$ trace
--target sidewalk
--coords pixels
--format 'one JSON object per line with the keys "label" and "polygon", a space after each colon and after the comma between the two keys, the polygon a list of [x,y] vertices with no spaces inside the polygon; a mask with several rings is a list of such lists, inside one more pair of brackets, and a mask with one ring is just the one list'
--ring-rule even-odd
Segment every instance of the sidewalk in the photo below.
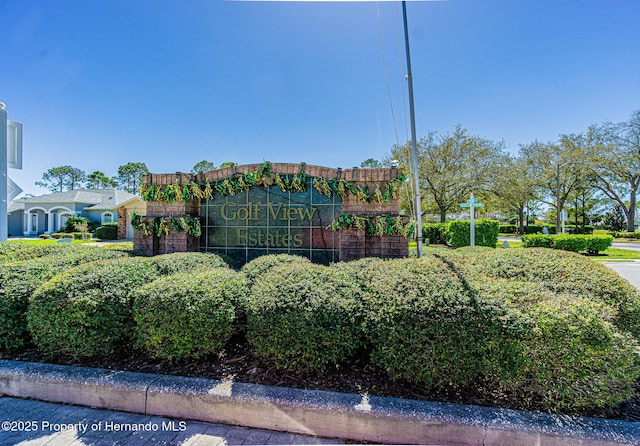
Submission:
{"label": "sidewalk", "polygon": [[124,445],[177,445],[194,446],[253,445],[270,445],[345,444],[340,440],[330,439],[291,434],[266,430],[235,427],[219,424],[178,420],[160,417],[102,410],[6,397],[0,397],[0,444],[4,446],[14,445],[35,446],[75,445],[108,446],[117,444]]}

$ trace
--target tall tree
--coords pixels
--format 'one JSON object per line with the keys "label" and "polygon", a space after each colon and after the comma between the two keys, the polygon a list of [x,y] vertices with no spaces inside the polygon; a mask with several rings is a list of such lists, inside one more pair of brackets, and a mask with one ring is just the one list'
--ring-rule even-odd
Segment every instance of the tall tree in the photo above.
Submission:
{"label": "tall tree", "polygon": [[140,185],[141,177],[150,173],[145,163],[139,162],[131,162],[118,167],[118,173],[117,180],[119,188],[131,193],[137,193]]}
{"label": "tall tree", "polygon": [[531,200],[535,200],[534,181],[532,171],[527,164],[526,159],[522,156],[517,157],[505,156],[500,166],[500,171],[496,179],[496,194],[498,195],[501,208],[513,213],[517,214],[519,223],[519,233],[524,234],[525,213],[525,209]]}
{"label": "tall tree", "polygon": [[[640,109],[632,114],[631,118],[626,122],[615,124],[594,125],[590,127],[585,137],[586,140],[584,146],[586,150],[585,158],[589,160],[588,167],[594,180],[593,184],[609,198],[617,203],[625,214],[627,230],[633,233],[637,202],[637,195],[640,184]],[[629,198],[628,202],[624,199]]]}
{"label": "tall tree", "polygon": [[87,175],[86,186],[93,189],[101,189],[112,188],[116,187],[117,183],[114,179],[108,177],[101,171],[95,171]]}
{"label": "tall tree", "polygon": [[238,165],[236,162],[226,161],[228,162],[224,162],[220,165],[219,169],[221,169],[229,167],[237,166]]}
{"label": "tall tree", "polygon": [[[502,144],[493,142],[480,137],[469,134],[459,123],[455,128],[453,133],[439,136],[435,133],[431,133],[427,136],[421,138],[417,145],[419,167],[421,198],[425,199],[425,203],[432,203],[440,217],[441,222],[445,221],[448,213],[454,210],[458,211],[460,202],[466,200],[472,191],[479,197],[484,193],[494,192],[494,182],[497,172],[497,165],[502,155]],[[409,143],[402,146],[395,146],[392,150],[392,157],[401,161],[402,165],[411,165],[410,158],[411,149]]]}
{"label": "tall tree", "polygon": [[565,135],[559,143],[542,143],[538,141],[522,146],[520,152],[531,172],[534,182],[537,198],[544,203],[556,208],[556,233],[561,232],[561,215],[569,195],[586,176],[582,159],[582,153],[577,149],[578,145],[579,135]]}
{"label": "tall tree", "polygon": [[42,175],[42,180],[35,183],[38,186],[44,187],[55,193],[70,190],[74,190],[80,187],[86,178],[85,172],[81,169],[70,166],[59,166],[50,169]]}
{"label": "tall tree", "polygon": [[192,174],[196,174],[202,172],[206,172],[211,171],[216,169],[216,168],[215,164],[206,160],[202,160],[194,165],[191,171]]}
{"label": "tall tree", "polygon": [[378,168],[383,167],[383,164],[378,160],[371,158],[369,158],[361,163],[360,167],[363,168]]}

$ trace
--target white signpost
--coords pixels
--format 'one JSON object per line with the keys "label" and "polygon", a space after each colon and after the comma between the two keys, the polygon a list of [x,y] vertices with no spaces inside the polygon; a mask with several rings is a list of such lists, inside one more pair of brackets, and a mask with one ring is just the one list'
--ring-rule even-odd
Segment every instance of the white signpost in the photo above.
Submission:
{"label": "white signpost", "polygon": [[470,208],[470,242],[471,246],[475,246],[475,208],[484,207],[484,203],[480,203],[477,198],[475,198],[472,192],[470,198],[467,202],[460,203],[461,208]]}
{"label": "white signpost", "polygon": [[18,169],[22,169],[22,124],[12,121],[8,121],[6,108],[5,104],[0,102],[0,242],[7,240],[8,234],[8,201],[19,195],[22,191],[14,182],[9,179],[7,171],[8,167]]}

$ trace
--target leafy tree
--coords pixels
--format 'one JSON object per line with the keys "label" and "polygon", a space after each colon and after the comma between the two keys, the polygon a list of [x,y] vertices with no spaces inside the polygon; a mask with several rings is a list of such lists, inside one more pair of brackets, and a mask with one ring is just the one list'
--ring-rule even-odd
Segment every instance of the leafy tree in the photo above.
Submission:
{"label": "leafy tree", "polygon": [[191,171],[192,174],[196,174],[202,172],[206,172],[211,171],[216,169],[216,167],[213,163],[206,160],[202,160],[194,165]]}
{"label": "leafy tree", "polygon": [[103,172],[99,171],[95,171],[87,175],[86,186],[93,189],[101,189],[112,188],[116,187],[117,183],[114,179],[107,177]]}
{"label": "leafy tree", "polygon": [[383,167],[383,164],[378,160],[371,158],[369,158],[361,163],[360,167],[363,168],[379,168]]}
{"label": "leafy tree", "polygon": [[531,172],[538,200],[555,208],[557,234],[561,229],[561,215],[568,197],[586,177],[582,161],[582,154],[576,147],[578,136],[574,135],[562,137],[560,143],[542,143],[538,141],[522,146],[520,152]]}
{"label": "leafy tree", "polygon": [[[609,198],[617,203],[625,216],[627,231],[633,232],[637,203],[637,195],[640,184],[640,110],[633,113],[629,121],[616,124],[607,123],[603,125],[594,125],[590,127],[584,139],[585,158],[588,162],[589,172],[593,180],[593,184]],[[629,198],[628,203],[625,198]]]}
{"label": "leafy tree", "polygon": [[226,168],[229,167],[237,166],[238,164],[234,162],[228,161],[223,163],[222,163],[219,168],[220,169]]}
{"label": "leafy tree", "polygon": [[525,213],[525,209],[531,201],[535,199],[534,178],[525,158],[521,156],[516,158],[509,156],[505,156],[500,166],[500,171],[496,180],[496,193],[499,199],[500,207],[506,211],[515,213],[518,217],[520,235],[524,233]]}
{"label": "leafy tree", "polygon": [[[611,211],[609,211],[605,214],[603,224],[604,222],[605,227],[612,231],[623,231],[626,225],[626,216],[621,205],[616,204]],[[632,230],[628,232],[633,232]]]}
{"label": "leafy tree", "polygon": [[[470,135],[459,123],[453,133],[441,136],[433,133],[421,138],[417,145],[419,164],[421,198],[425,204],[421,212],[432,207],[439,215],[441,223],[445,221],[447,214],[454,210],[458,211],[460,202],[466,200],[471,192],[480,198],[488,192],[493,192],[499,161],[502,156],[502,144],[493,142],[477,136]],[[410,165],[411,145],[408,143],[403,146],[394,146],[391,156],[405,165]]]}
{"label": "leafy tree", "polygon": [[145,163],[139,162],[131,162],[118,167],[118,176],[116,177],[119,188],[131,193],[137,193],[140,185],[141,177],[150,173]]}
{"label": "leafy tree", "polygon": [[35,183],[38,186],[45,187],[55,194],[67,190],[74,190],[80,187],[86,179],[86,173],[81,169],[70,166],[59,166],[50,169],[42,175],[42,180]]}

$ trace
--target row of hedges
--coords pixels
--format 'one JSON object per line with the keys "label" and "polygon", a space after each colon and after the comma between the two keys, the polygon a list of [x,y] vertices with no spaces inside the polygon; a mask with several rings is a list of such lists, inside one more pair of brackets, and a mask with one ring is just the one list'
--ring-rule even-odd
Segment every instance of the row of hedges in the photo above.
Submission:
{"label": "row of hedges", "polygon": [[[555,234],[555,225],[525,225],[523,229],[525,234],[529,234],[542,233],[544,228],[547,228],[548,233]],[[587,224],[584,228],[580,225],[577,226],[573,225],[565,225],[565,231],[577,234],[592,234],[596,227]],[[519,231],[519,225],[507,224],[505,225],[500,225],[499,230],[500,233],[509,234],[517,234]]]}
{"label": "row of hedges", "polygon": [[425,255],[422,259],[367,259],[328,266],[312,265],[307,259],[286,255],[259,257],[237,272],[226,267],[224,261],[209,254],[187,253],[145,258],[128,258],[100,261],[67,269],[38,287],[31,297],[27,314],[30,330],[38,347],[46,353],[82,359],[93,356],[108,356],[136,344],[151,356],[176,360],[220,353],[232,333],[244,334],[254,356],[273,368],[306,372],[323,371],[367,354],[372,364],[392,377],[429,387],[463,389],[483,384],[491,395],[514,395],[527,407],[541,409],[559,409],[610,406],[632,395],[640,369],[638,342],[640,335],[640,294],[617,274],[576,254],[542,249],[500,250],[478,247]]}
{"label": "row of hedges", "polygon": [[579,252],[585,251],[589,254],[596,254],[607,249],[612,246],[613,237],[609,235],[571,235],[567,234],[557,235],[532,234],[522,236],[523,247],[527,248],[538,247],[551,248],[568,251]]}
{"label": "row of hedges", "polygon": [[640,231],[631,232],[623,231],[612,231],[608,232],[608,234],[615,238],[640,239]]}
{"label": "row of hedges", "polygon": [[96,238],[103,240],[117,240],[117,231],[118,223],[109,223],[104,225],[97,228],[95,232]]}
{"label": "row of hedges", "polygon": [[[470,245],[470,220],[456,220],[444,223],[427,223],[422,227],[423,239],[427,240],[431,243],[446,243],[457,248]],[[479,246],[484,246],[495,247],[497,243],[499,232],[499,222],[495,220],[483,219],[475,220],[475,244]]]}

